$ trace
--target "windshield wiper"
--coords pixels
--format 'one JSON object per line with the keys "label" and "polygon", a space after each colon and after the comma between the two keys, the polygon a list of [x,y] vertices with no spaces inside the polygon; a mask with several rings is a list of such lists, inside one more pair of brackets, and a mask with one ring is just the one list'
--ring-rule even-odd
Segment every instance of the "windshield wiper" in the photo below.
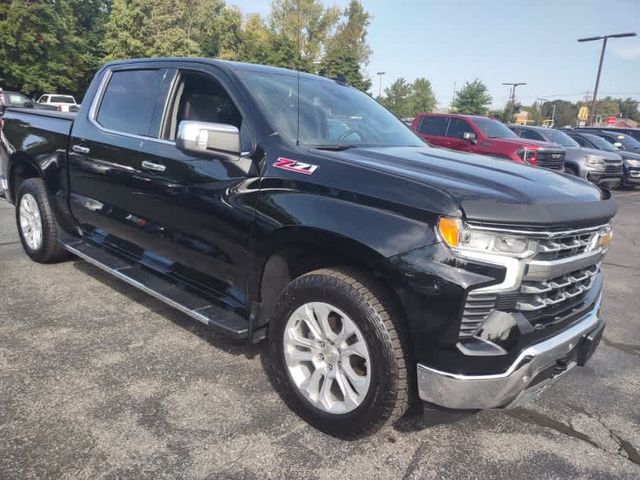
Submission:
{"label": "windshield wiper", "polygon": [[318,145],[312,145],[312,149],[313,148],[321,150],[338,151],[342,151],[357,147],[356,145],[348,144],[322,144]]}

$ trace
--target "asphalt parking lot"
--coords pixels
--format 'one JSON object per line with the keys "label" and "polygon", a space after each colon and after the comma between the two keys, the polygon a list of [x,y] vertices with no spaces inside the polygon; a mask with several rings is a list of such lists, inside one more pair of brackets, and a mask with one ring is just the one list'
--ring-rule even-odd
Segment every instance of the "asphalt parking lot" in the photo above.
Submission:
{"label": "asphalt parking lot", "polygon": [[603,268],[606,279],[604,313],[608,323],[603,342],[588,366],[573,371],[535,403],[507,412],[481,412],[452,423],[428,428],[416,414],[368,439],[346,442],[319,433],[290,412],[272,388],[263,363],[268,361],[263,347],[237,344],[216,335],[178,312],[78,260],[51,266],[32,263],[22,251],[14,224],[13,207],[0,201],[0,478],[110,478],[121,477],[182,478],[558,478],[640,478],[640,296],[636,290],[640,284],[640,191],[616,192],[619,208],[612,247]]}

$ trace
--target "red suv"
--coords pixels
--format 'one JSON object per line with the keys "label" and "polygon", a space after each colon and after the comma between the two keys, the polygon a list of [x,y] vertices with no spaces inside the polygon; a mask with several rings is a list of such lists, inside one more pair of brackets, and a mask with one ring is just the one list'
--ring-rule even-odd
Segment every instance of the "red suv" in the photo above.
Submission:
{"label": "red suv", "polygon": [[415,131],[423,138],[433,145],[451,149],[505,158],[521,163],[526,163],[556,170],[564,170],[565,151],[560,145],[544,142],[524,139],[519,137],[504,124],[496,120],[480,116],[449,114],[431,114],[423,113],[416,116],[411,127]]}

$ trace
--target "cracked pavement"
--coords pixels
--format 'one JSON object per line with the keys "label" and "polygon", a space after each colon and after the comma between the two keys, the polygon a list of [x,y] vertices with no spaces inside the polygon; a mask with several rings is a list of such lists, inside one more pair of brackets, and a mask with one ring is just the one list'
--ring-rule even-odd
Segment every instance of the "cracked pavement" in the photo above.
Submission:
{"label": "cracked pavement", "polygon": [[635,239],[640,235],[640,191],[615,192],[619,205],[612,246],[603,268],[606,280],[603,313],[608,322],[603,341],[587,367],[575,369],[535,402],[507,412],[489,411],[459,418],[453,423],[427,427],[418,414],[409,415],[396,425],[366,439],[348,442],[335,439],[314,430],[289,411],[272,388],[262,363],[267,361],[264,347],[239,344],[220,337],[171,308],[78,260],[55,265],[37,265],[23,254],[14,225],[13,207],[0,201],[0,479],[149,477],[154,478],[408,478],[527,478],[640,479],[640,363],[640,257]]}

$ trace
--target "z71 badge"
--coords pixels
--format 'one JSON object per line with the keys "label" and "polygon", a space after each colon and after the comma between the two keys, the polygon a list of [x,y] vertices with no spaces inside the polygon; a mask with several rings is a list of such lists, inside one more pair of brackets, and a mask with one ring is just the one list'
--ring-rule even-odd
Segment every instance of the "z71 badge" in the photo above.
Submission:
{"label": "z71 badge", "polygon": [[274,167],[307,175],[311,175],[320,167],[317,165],[309,164],[281,157],[273,164]]}

